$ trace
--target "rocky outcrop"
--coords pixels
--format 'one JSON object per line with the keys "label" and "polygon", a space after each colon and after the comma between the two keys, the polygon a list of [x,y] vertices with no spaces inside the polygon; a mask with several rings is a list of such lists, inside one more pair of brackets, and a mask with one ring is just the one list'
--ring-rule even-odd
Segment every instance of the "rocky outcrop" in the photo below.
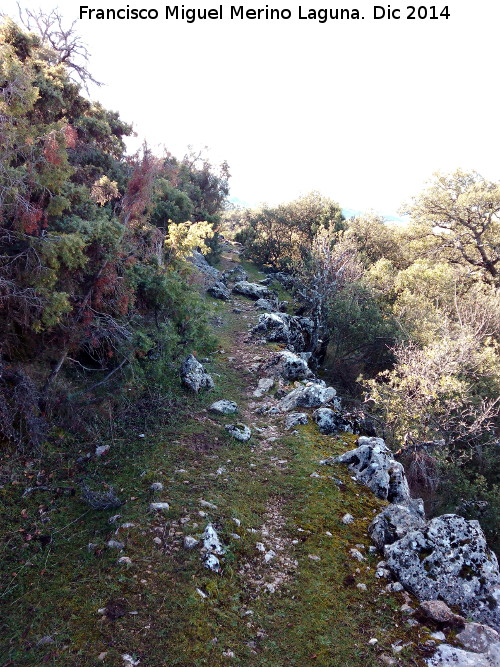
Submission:
{"label": "rocky outcrop", "polygon": [[392,544],[406,535],[410,531],[422,528],[425,524],[423,501],[419,500],[412,500],[407,504],[392,504],[387,507],[379,514],[375,518],[368,527],[368,532],[375,545],[381,550],[388,544]]}
{"label": "rocky outcrop", "polygon": [[297,352],[306,351],[312,342],[314,330],[314,323],[312,319],[305,317],[294,316],[284,313],[279,313],[277,312],[260,314],[258,324],[253,328],[251,332],[253,336],[261,336],[268,342],[280,342],[285,344],[291,350]]}
{"label": "rocky outcrop", "polygon": [[188,259],[198,270],[208,278],[216,281],[220,281],[220,272],[209,264],[202,253],[196,250],[193,250],[192,255]]}
{"label": "rocky outcrop", "polygon": [[472,618],[490,625],[497,631],[500,627],[500,576],[496,556],[487,546],[484,535],[477,521],[469,521],[452,513],[432,519],[425,527],[418,530],[412,530],[399,540],[386,546],[384,552],[388,567],[401,583],[420,600],[434,600],[439,599],[450,605],[455,605]]}
{"label": "rocky outcrop", "polygon": [[381,438],[367,437],[363,436],[358,439],[358,448],[335,458],[326,459],[323,463],[330,464],[345,463],[356,474],[356,478],[370,488],[377,497],[395,503],[407,503],[411,497],[403,466],[392,458],[392,453]]}
{"label": "rocky outcrop", "polygon": [[236,412],[238,408],[236,403],[225,399],[221,399],[211,404],[209,409],[213,412],[220,414],[227,415],[232,414]]}
{"label": "rocky outcrop", "polygon": [[180,369],[180,373],[182,384],[192,391],[198,393],[200,389],[210,389],[214,387],[214,382],[212,378],[205,370],[203,365],[191,354],[186,359],[183,363]]}
{"label": "rocky outcrop", "polygon": [[266,286],[260,285],[256,283],[252,283],[245,281],[238,281],[233,287],[233,292],[247,297],[256,300],[262,298],[266,299],[267,298],[272,297],[272,293]]}
{"label": "rocky outcrop", "polygon": [[296,388],[280,400],[277,407],[279,411],[287,412],[297,407],[306,407],[304,408],[318,407],[336,398],[336,391],[331,387],[327,387],[323,384],[314,384],[312,383],[305,386]]}
{"label": "rocky outcrop", "polygon": [[500,650],[500,637],[499,633],[489,627],[482,624],[471,622],[473,623],[466,623],[465,626],[456,636],[457,641],[467,650],[478,652],[486,652],[492,644],[497,644]]}
{"label": "rocky outcrop", "polygon": [[231,294],[229,290],[222,281],[217,281],[211,286],[207,289],[207,293],[213,297],[222,300],[226,301],[230,299]]}
{"label": "rocky outcrop", "polygon": [[272,356],[265,367],[266,373],[271,374],[275,377],[290,381],[297,380],[301,380],[313,377],[313,374],[308,365],[306,360],[300,356],[288,350],[284,350]]}

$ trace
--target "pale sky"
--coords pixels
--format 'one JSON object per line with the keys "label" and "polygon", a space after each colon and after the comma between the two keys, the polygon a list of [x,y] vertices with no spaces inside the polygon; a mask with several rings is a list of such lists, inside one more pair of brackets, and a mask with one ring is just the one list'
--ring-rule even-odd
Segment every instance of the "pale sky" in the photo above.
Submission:
{"label": "pale sky", "polygon": [[[145,137],[152,146],[163,146],[181,158],[189,145],[209,147],[213,160],[227,159],[231,173],[231,195],[250,204],[286,202],[314,189],[337,200],[343,207],[394,214],[403,201],[416,194],[435,170],[474,169],[493,180],[500,180],[498,117],[498,27],[500,23],[500,4],[491,0],[451,0],[449,20],[373,20],[373,4],[362,0],[338,5],[358,9],[365,20],[314,21],[298,19],[300,0],[279,0],[269,3],[269,8],[290,8],[294,17],[289,20],[229,20],[230,3],[224,2],[224,20],[194,22],[164,20],[165,4],[130,1],[130,7],[158,8],[160,16],[156,21],[124,20],[77,20],[77,27],[92,55],[90,70],[106,86],[92,90],[92,96],[133,123],[140,142]],[[79,3],[59,5],[68,22],[79,17]],[[91,8],[126,8],[127,3],[86,0]],[[58,4],[47,0],[28,0],[21,5],[49,10]],[[185,7],[218,8],[219,4],[201,0],[185,1]],[[1,0],[1,10],[16,16],[16,5],[10,0]],[[302,3],[302,13],[328,5]],[[392,9],[399,7],[405,17],[407,4],[390,3]],[[256,9],[267,5],[254,3],[243,6]],[[446,5],[436,4],[438,12]]]}

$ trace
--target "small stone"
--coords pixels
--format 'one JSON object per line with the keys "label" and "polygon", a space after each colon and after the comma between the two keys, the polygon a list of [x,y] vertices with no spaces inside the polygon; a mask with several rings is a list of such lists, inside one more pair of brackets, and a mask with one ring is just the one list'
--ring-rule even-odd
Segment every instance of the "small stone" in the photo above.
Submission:
{"label": "small stone", "polygon": [[230,535],[233,539],[240,540],[241,538],[241,536],[235,533],[230,533]]}
{"label": "small stone", "polygon": [[445,641],[446,638],[444,633],[440,631],[432,633],[431,634],[430,636],[434,639],[438,641]]}
{"label": "small stone", "polygon": [[155,544],[160,545],[162,545],[162,541],[161,538],[157,537],[156,536],[153,540]]}
{"label": "small stone", "polygon": [[52,644],[56,643],[55,642],[52,636],[47,635],[43,637],[36,642],[36,646],[42,646]]}
{"label": "small stone", "polygon": [[100,457],[107,453],[110,449],[110,445],[102,445],[96,447],[95,452],[96,457]]}
{"label": "small stone", "polygon": [[400,607],[400,611],[405,614],[411,615],[413,614],[415,610],[409,605],[408,604],[404,604]]}
{"label": "small stone", "polygon": [[341,520],[343,524],[348,525],[353,523],[354,521],[354,517],[350,514],[348,513],[344,515]]}
{"label": "small stone", "polygon": [[199,544],[199,540],[198,540],[192,536],[187,535],[189,536],[185,536],[183,542],[184,548],[190,550],[197,546]]}
{"label": "small stone", "polygon": [[170,509],[170,505],[166,502],[152,502],[154,503],[150,503],[149,507],[150,511],[169,511]]}
{"label": "small stone", "polygon": [[276,555],[276,552],[272,550],[269,550],[264,556],[264,561],[267,563],[271,561]]}
{"label": "small stone", "polygon": [[155,482],[151,484],[150,489],[151,491],[156,492],[162,491],[164,487],[162,482]]}
{"label": "small stone", "polygon": [[358,589],[366,592],[367,588],[366,584],[362,583],[358,583],[357,586]]}
{"label": "small stone", "polygon": [[367,560],[365,558],[358,549],[353,549],[355,548],[351,549],[350,548],[349,554],[350,552],[351,557],[359,561],[363,561]]}
{"label": "small stone", "polygon": [[214,504],[209,502],[202,499],[199,499],[199,503],[202,507],[206,507],[213,510],[217,510],[218,509],[217,505]]}
{"label": "small stone", "polygon": [[119,558],[117,562],[124,565],[131,566],[132,564],[132,559],[126,556],[123,556]]}
{"label": "small stone", "polygon": [[233,519],[232,519],[235,524],[239,527],[241,525],[241,521],[238,519],[233,517]]}
{"label": "small stone", "polygon": [[311,554],[308,554],[309,559],[313,560],[314,561],[319,561],[322,559],[319,556]]}
{"label": "small stone", "polygon": [[112,539],[107,542],[107,544],[108,548],[117,549],[121,550],[124,549],[125,545],[124,543],[117,540]]}
{"label": "small stone", "polygon": [[378,643],[378,640],[375,638],[371,638],[368,642],[369,645],[374,645]]}
{"label": "small stone", "polygon": [[206,593],[202,590],[200,588],[196,588],[196,591],[199,596],[203,599],[207,598],[208,597]]}
{"label": "small stone", "polygon": [[139,659],[135,659],[129,654],[125,654],[121,656],[124,661],[124,663],[123,667],[136,667],[140,664],[140,660]]}
{"label": "small stone", "polygon": [[420,615],[427,619],[439,624],[444,624],[453,627],[464,627],[465,621],[463,617],[453,613],[449,607],[443,602],[439,600],[429,600],[420,603],[418,610]]}
{"label": "small stone", "polygon": [[263,553],[266,551],[264,544],[260,542],[257,542],[256,545],[255,544],[257,550]]}
{"label": "small stone", "polygon": [[211,404],[209,410],[218,414],[228,415],[237,412],[238,408],[237,404],[235,402],[224,399],[221,399]]}
{"label": "small stone", "polygon": [[251,436],[251,431],[249,427],[243,424],[229,424],[224,427],[229,433],[232,437],[240,441],[245,442],[249,440]]}
{"label": "small stone", "polygon": [[120,517],[121,519],[121,515],[119,514],[117,514],[112,516],[108,519],[108,523],[112,524],[117,522]]}

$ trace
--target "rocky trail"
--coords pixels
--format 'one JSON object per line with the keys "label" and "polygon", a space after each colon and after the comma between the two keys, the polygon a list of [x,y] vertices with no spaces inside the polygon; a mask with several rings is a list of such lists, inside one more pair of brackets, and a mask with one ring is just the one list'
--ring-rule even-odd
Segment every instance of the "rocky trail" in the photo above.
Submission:
{"label": "rocky trail", "polygon": [[[472,665],[490,667],[500,664],[500,640],[493,627],[498,626],[498,566],[475,523],[442,518],[426,523],[421,505],[410,498],[404,472],[380,439],[352,434],[364,431],[344,414],[335,390],[314,376],[307,363],[309,355],[289,352],[307,335],[307,318],[294,318],[280,299],[289,298],[280,287],[279,297],[268,289],[266,276],[240,260],[237,247],[228,245],[223,258],[224,279],[200,261],[199,270],[206,275],[214,310],[213,323],[221,348],[207,359],[188,358],[181,369],[184,387],[175,418],[159,424],[157,430],[137,434],[136,442],[115,441],[94,461],[111,477],[120,479],[119,495],[127,500],[119,509],[84,513],[73,499],[71,525],[61,527],[49,550],[29,554],[12,568],[18,573],[5,599],[13,619],[8,650],[2,657],[2,665],[38,664],[131,666],[194,665],[326,665]],[[40,512],[41,496],[25,497],[25,513]],[[427,584],[427,604],[410,594]],[[457,585],[457,567],[466,587]],[[28,608],[30,619],[18,621]],[[447,564],[437,557],[447,551]]]}

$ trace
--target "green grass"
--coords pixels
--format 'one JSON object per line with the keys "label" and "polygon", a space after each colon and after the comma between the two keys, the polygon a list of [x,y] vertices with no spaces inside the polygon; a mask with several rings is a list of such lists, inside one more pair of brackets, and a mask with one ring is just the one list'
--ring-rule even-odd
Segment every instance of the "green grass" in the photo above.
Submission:
{"label": "green grass", "polygon": [[[0,655],[1,665],[121,666],[124,652],[141,658],[141,667],[216,665],[323,665],[376,666],[381,653],[392,654],[391,643],[413,641],[413,647],[399,654],[400,665],[423,664],[414,645],[427,637],[422,630],[409,629],[398,610],[403,599],[383,592],[384,583],[373,576],[379,555],[369,555],[362,565],[348,555],[354,544],[370,545],[366,533],[368,522],[383,505],[365,488],[352,480],[346,468],[319,467],[317,460],[353,447],[352,435],[337,439],[319,435],[314,425],[298,428],[298,433],[280,436],[270,451],[259,451],[260,436],[256,431],[248,444],[230,439],[222,426],[235,418],[212,416],[205,410],[212,401],[225,396],[244,406],[246,388],[257,381],[250,369],[229,364],[226,357],[236,354],[236,333],[248,324],[223,304],[224,325],[217,331],[224,354],[215,353],[206,367],[217,376],[215,390],[195,397],[178,389],[179,406],[168,423],[160,423],[142,439],[135,434],[113,441],[109,458],[76,464],[74,454],[80,444],[61,434],[41,461],[16,460],[11,466],[18,476],[0,490],[5,541],[0,549],[3,565],[0,595],[3,604]],[[286,521],[282,529],[285,540],[299,540],[290,553],[298,562],[297,570],[275,594],[258,593],[241,564],[255,562],[260,534],[247,531],[261,528],[266,508],[278,498]],[[228,548],[221,577],[203,568],[198,548],[188,552],[182,548],[183,534],[199,535],[210,519]],[[119,510],[90,511],[71,490],[83,476],[112,483],[125,503]],[[116,513],[136,526],[119,533],[132,566],[117,565],[118,553],[105,547],[117,528],[107,520]],[[61,488],[59,492],[37,491],[23,498],[22,493],[41,467],[46,471],[48,486]],[[169,501],[171,510],[163,516],[152,516],[147,509],[152,499]],[[112,621],[97,613],[113,599],[125,614]],[[162,481],[165,489],[153,498],[148,488],[153,481]],[[340,520],[347,511],[354,515],[356,522],[346,527]],[[264,427],[269,418],[256,415],[251,425]],[[216,511],[199,506],[200,497],[218,506]],[[285,468],[274,467],[271,456],[289,461]],[[50,635],[55,643],[37,646],[38,640]],[[52,542],[44,546],[38,538],[50,534]],[[344,485],[338,487],[328,476],[340,477]],[[355,582],[366,583],[368,591],[357,590]],[[379,640],[375,648],[367,644],[372,636]],[[206,600],[197,595],[197,587],[207,594]],[[321,561],[310,560],[309,555],[320,555]],[[251,279],[260,277],[253,266]],[[316,470],[322,478],[309,477]],[[89,552],[88,543],[98,545]]]}

